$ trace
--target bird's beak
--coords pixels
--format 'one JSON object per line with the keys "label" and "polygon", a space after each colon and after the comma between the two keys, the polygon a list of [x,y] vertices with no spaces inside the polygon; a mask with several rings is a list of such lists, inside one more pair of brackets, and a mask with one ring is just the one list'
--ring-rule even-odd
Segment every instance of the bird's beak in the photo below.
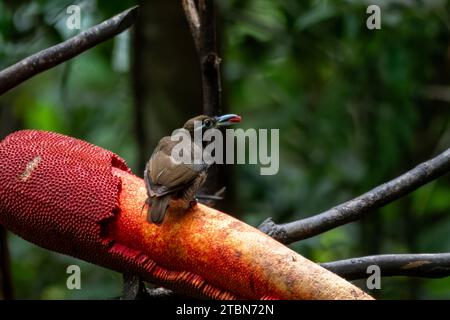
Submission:
{"label": "bird's beak", "polygon": [[233,124],[238,123],[241,121],[241,117],[239,115],[233,114],[225,114],[227,115],[217,116],[216,119],[216,125],[217,127],[228,126]]}

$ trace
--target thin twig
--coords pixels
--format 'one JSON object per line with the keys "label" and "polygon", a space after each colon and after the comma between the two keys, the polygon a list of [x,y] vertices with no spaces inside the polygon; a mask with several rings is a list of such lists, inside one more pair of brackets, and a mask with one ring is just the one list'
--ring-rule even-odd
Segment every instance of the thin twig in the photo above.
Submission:
{"label": "thin twig", "polygon": [[366,278],[370,276],[372,272],[367,273],[367,268],[372,265],[377,265],[380,269],[380,274],[382,277],[391,276],[404,276],[430,278],[441,278],[450,276],[450,253],[438,253],[434,254],[389,254],[369,256],[362,257],[343,260],[319,264],[323,267],[335,273],[348,280],[353,280]]}
{"label": "thin twig", "polygon": [[225,195],[226,187],[222,187],[222,188],[216,191],[213,195],[199,194],[195,197],[200,200],[198,201],[206,205],[214,208],[218,200],[219,201],[223,200]]}
{"label": "thin twig", "polygon": [[138,7],[135,6],[67,40],[59,44],[41,51],[28,57],[17,63],[1,71],[0,72],[0,95],[15,87],[31,77],[55,66],[76,56],[94,46],[120,33],[128,28],[133,24],[137,17]]}
{"label": "thin twig", "polygon": [[212,195],[199,194],[195,197],[198,199],[203,200],[208,200],[219,201],[224,199],[224,198],[220,196]]}
{"label": "thin twig", "polygon": [[434,158],[419,165],[413,169],[394,179],[373,189],[366,193],[352,200],[346,202],[317,215],[289,223],[279,225],[273,222],[271,218],[266,219],[259,227],[260,230],[268,234],[284,244],[287,244],[304,239],[309,238],[350,222],[360,219],[369,212],[385,205],[406,195],[421,186],[447,173],[450,169],[450,149],[448,149]]}

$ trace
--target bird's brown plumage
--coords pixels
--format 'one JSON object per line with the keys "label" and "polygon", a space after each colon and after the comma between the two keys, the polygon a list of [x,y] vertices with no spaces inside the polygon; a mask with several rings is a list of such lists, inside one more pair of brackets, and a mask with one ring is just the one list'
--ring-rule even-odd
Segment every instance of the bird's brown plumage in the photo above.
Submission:
{"label": "bird's brown plumage", "polygon": [[[195,201],[195,195],[197,191],[205,181],[207,174],[206,172],[208,167],[205,163],[196,164],[192,163],[181,163],[176,161],[172,155],[172,150],[180,141],[172,141],[170,135],[162,138],[159,142],[146,166],[144,177],[151,206],[148,211],[148,220],[157,223],[161,223],[171,199],[176,198],[183,200],[188,208],[191,201]],[[202,122],[206,120],[215,122],[214,118],[206,116],[198,116],[186,122],[183,128],[187,130],[193,138],[194,130],[194,122],[198,121]],[[193,160],[194,153],[201,154],[202,150],[201,146],[191,143],[191,155]]]}
{"label": "bird's brown plumage", "polygon": [[[148,211],[148,220],[155,223],[162,223],[168,206],[172,198],[181,199],[184,203],[186,209],[190,207],[191,203],[196,201],[196,193],[202,185],[206,179],[208,166],[203,160],[203,143],[205,142],[200,141],[196,143],[192,140],[195,136],[194,132],[199,129],[202,133],[206,130],[221,126],[225,126],[240,122],[241,117],[234,114],[228,114],[216,117],[201,115],[187,121],[183,127],[191,136],[187,139],[183,139],[180,141],[188,144],[184,146],[183,150],[190,150],[190,161],[177,161],[172,152],[176,146],[181,142],[177,139],[173,140],[169,136],[162,138],[159,142],[147,164],[145,169],[144,176],[148,195],[147,204],[151,204]],[[200,159],[199,164],[193,159]]]}

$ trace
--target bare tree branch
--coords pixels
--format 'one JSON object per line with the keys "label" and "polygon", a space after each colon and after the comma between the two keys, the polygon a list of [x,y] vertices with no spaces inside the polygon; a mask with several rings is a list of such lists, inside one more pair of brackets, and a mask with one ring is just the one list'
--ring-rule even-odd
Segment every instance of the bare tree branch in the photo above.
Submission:
{"label": "bare tree branch", "polygon": [[219,201],[223,200],[225,195],[226,187],[222,187],[222,188],[218,190],[212,195],[197,194],[197,199],[199,199],[199,202],[211,207],[215,207],[215,206],[218,200]]}
{"label": "bare tree branch", "polygon": [[383,206],[415,190],[419,187],[447,173],[450,169],[450,148],[432,159],[422,163],[413,169],[394,179],[373,189],[366,193],[317,215],[296,221],[279,225],[273,222],[271,218],[266,219],[259,227],[260,230],[268,234],[284,244],[287,244],[304,239],[309,238],[345,224],[360,219],[370,211]]}
{"label": "bare tree branch", "polygon": [[172,299],[177,299],[186,298],[188,297],[175,293],[168,289],[162,287],[158,287],[160,288],[146,289],[147,295],[146,299],[167,299],[165,300]]}
{"label": "bare tree branch", "polygon": [[0,288],[1,292],[0,295],[3,299],[8,300],[13,299],[14,296],[10,264],[10,258],[7,239],[7,232],[5,228],[0,224]]}
{"label": "bare tree branch", "polygon": [[143,300],[146,296],[146,289],[145,285],[141,279],[137,276],[133,274],[129,273],[122,273],[123,281],[123,290],[121,300]]}
{"label": "bare tree branch", "polygon": [[[218,55],[217,50],[216,27],[216,22],[214,0],[198,0],[198,5],[197,7],[194,0],[182,0],[183,9],[194,41],[200,65],[202,85],[202,104],[203,114],[213,116],[221,113],[221,88],[220,65],[221,60]],[[205,184],[201,187],[201,192],[206,195],[212,195],[220,186],[223,182],[225,168],[214,165],[208,169],[208,178]],[[215,205],[211,200],[208,204]]]}
{"label": "bare tree branch", "polygon": [[120,33],[131,26],[137,18],[138,6],[135,6],[67,40],[59,44],[41,51],[24,59],[21,61],[1,71],[0,72],[0,95],[15,87],[35,75],[51,68],[76,56],[94,46]]}
{"label": "bare tree branch", "polygon": [[200,20],[199,18],[197,9],[195,5],[194,0],[182,0],[182,4],[185,15],[194,41],[197,52],[200,52]]}
{"label": "bare tree branch", "polygon": [[163,299],[174,299],[179,298],[183,296],[172,291],[168,289],[162,287],[150,289],[146,287],[142,279],[137,276],[133,274],[127,273],[123,273],[123,293],[120,299],[125,300],[140,300]]}
{"label": "bare tree branch", "polygon": [[218,115],[221,111],[221,98],[220,59],[217,53],[216,36],[216,26],[214,6],[214,0],[199,0],[200,31],[200,46],[199,57],[201,66],[203,93],[203,108],[204,114],[211,115]]}
{"label": "bare tree branch", "polygon": [[450,253],[438,253],[434,254],[389,254],[369,256],[362,257],[343,260],[319,264],[323,267],[335,273],[348,280],[353,280],[367,278],[370,274],[367,273],[367,267],[371,265],[377,265],[380,269],[382,277],[391,276],[404,276],[430,278],[441,278],[450,276]]}

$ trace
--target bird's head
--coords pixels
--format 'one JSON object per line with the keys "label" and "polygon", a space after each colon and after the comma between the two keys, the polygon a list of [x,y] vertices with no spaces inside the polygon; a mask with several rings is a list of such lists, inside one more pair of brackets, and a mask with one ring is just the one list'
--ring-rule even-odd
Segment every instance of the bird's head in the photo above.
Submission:
{"label": "bird's head", "polygon": [[241,122],[241,116],[234,114],[227,114],[219,116],[214,116],[200,115],[193,118],[189,120],[184,124],[183,128],[189,131],[192,135],[194,132],[194,130],[201,130],[203,131],[214,128],[218,128],[228,126],[237,123]]}

